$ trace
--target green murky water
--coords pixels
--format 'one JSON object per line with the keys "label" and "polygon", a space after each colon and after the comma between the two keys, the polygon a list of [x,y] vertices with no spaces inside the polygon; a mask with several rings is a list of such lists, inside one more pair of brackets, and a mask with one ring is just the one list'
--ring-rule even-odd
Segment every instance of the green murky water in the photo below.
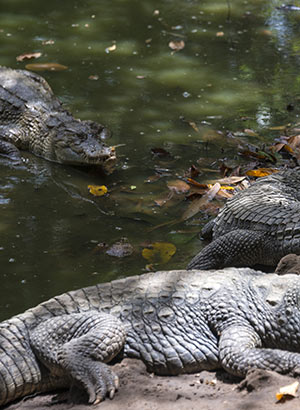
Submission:
{"label": "green murky water", "polygon": [[[151,231],[154,226],[180,217],[188,205],[183,199],[158,207],[153,200],[165,198],[168,194],[167,182],[181,176],[194,163],[202,171],[198,181],[207,181],[218,176],[218,159],[237,160],[237,141],[227,132],[251,128],[258,136],[248,137],[249,143],[258,144],[275,138],[269,127],[297,121],[300,92],[300,13],[277,10],[281,2],[260,0],[203,1],[183,0],[144,1],[136,0],[68,1],[0,0],[0,64],[16,68],[24,68],[27,62],[16,63],[16,56],[28,52],[42,52],[42,57],[34,62],[55,62],[69,66],[67,71],[42,73],[57,94],[76,116],[105,123],[113,130],[112,145],[125,144],[118,148],[119,165],[110,177],[52,164],[24,153],[24,167],[14,168],[8,162],[0,163],[0,235],[1,279],[0,298],[1,318],[7,317],[63,291],[141,272],[147,263],[140,254],[146,242],[164,241],[176,244],[177,252],[161,269],[182,268],[202,245],[195,234],[208,216],[200,214],[191,221],[167,226]],[[124,259],[107,255],[97,244],[104,243],[111,245],[125,236],[134,248],[134,253]],[[93,198],[86,189],[89,184],[107,185],[109,196]],[[151,148],[164,148],[171,156],[161,158],[152,155]],[[172,41],[184,41],[184,48],[174,53],[168,45]],[[161,172],[163,177],[151,183],[145,181]],[[293,105],[293,112],[286,109],[288,104]],[[190,124],[196,123],[198,133]]]}

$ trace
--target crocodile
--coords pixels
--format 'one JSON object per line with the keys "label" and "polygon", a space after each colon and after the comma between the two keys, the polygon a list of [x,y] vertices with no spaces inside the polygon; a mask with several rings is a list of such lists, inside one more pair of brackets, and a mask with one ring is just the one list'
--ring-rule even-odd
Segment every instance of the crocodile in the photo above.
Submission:
{"label": "crocodile", "polygon": [[116,160],[115,148],[107,146],[104,141],[110,134],[109,130],[101,124],[91,121],[83,121],[74,118],[70,112],[65,109],[44,78],[32,72],[25,70],[0,67],[0,153],[14,159],[20,160],[20,150],[28,151],[35,155],[57,163],[83,166],[92,164],[101,166],[106,173],[112,173]]}
{"label": "crocodile", "polygon": [[180,270],[155,272],[129,277],[68,292],[50,299],[11,318],[0,323],[0,405],[34,393],[44,392],[60,388],[74,387],[85,392],[89,403],[98,403],[108,396],[112,399],[118,387],[118,378],[109,364],[112,360],[121,360],[126,357],[139,359],[143,361],[148,371],[160,375],[175,375],[222,368],[229,373],[243,378],[249,369],[258,368],[295,376],[300,374],[300,276],[291,272],[284,275],[270,274],[248,268],[225,268],[218,270]]}
{"label": "crocodile", "polygon": [[254,267],[255,265],[276,266],[280,259],[286,255],[292,253],[300,255],[300,167],[292,169],[284,169],[256,181],[247,189],[236,193],[232,198],[227,201],[216,217],[205,225],[202,231],[203,238],[212,238],[212,242],[203,248],[188,264],[188,269],[216,269],[228,266],[243,266]]}

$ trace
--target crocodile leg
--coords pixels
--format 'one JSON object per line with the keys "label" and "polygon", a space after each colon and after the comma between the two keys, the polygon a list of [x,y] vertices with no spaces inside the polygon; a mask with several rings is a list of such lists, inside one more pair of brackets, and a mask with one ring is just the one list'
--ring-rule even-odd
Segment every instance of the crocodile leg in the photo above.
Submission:
{"label": "crocodile leg", "polygon": [[20,152],[18,148],[17,148],[11,143],[0,138],[0,154],[3,155],[4,155],[12,159],[13,160],[20,160],[21,158]]}
{"label": "crocodile leg", "polygon": [[264,233],[240,229],[226,233],[214,240],[200,251],[189,263],[187,269],[216,269],[231,266],[252,266],[256,264],[264,264],[265,260],[272,260],[275,266],[283,255],[279,254],[270,241],[266,241]]}
{"label": "crocodile leg", "polygon": [[31,346],[38,358],[50,371],[51,375],[70,378],[70,385],[75,383],[85,390],[89,397],[89,403],[98,403],[108,394],[111,399],[118,387],[118,378],[105,363],[113,359],[121,350],[125,342],[126,336],[124,327],[120,321],[114,316],[95,311],[71,314],[54,317],[38,325],[30,334],[30,340]]}
{"label": "crocodile leg", "polygon": [[247,326],[239,325],[233,325],[223,331],[219,343],[220,359],[223,368],[230,373],[239,376],[244,377],[250,368],[257,368],[267,370],[272,370],[282,374],[290,374],[294,376],[299,375],[300,369],[300,354],[277,349],[262,348],[262,342],[259,336],[254,329]]}

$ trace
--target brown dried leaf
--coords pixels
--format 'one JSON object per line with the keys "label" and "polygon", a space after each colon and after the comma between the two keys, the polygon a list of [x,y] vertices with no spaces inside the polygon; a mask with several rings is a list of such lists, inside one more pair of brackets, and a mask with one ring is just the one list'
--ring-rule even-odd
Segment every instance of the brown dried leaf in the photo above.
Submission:
{"label": "brown dried leaf", "polygon": [[44,40],[42,43],[42,45],[51,45],[55,44],[55,41],[51,39],[47,40]]}
{"label": "brown dried leaf", "polygon": [[228,199],[226,198],[231,198],[233,195],[233,193],[231,193],[226,190],[220,189],[217,194],[220,197],[224,198]]}
{"label": "brown dried leaf", "polygon": [[299,382],[297,381],[295,381],[295,382],[289,385],[284,386],[279,389],[279,392],[276,393],[276,398],[278,401],[288,397],[290,398],[297,397],[297,391],[299,386]]}
{"label": "brown dried leaf", "polygon": [[186,177],[194,178],[198,176],[200,173],[199,169],[194,165],[191,165],[191,166],[185,174]]}
{"label": "brown dried leaf", "polygon": [[231,177],[227,177],[220,179],[219,178],[216,182],[220,183],[221,184],[230,185],[234,185],[242,181],[247,177],[244,176],[229,176]]}
{"label": "brown dried leaf", "polygon": [[213,199],[216,195],[221,187],[219,183],[216,183],[209,189],[207,193],[200,198],[193,201],[191,203],[183,214],[181,220],[185,220],[189,219],[198,213],[201,209],[205,207],[207,203]]}
{"label": "brown dried leaf", "polygon": [[169,190],[176,193],[177,194],[186,193],[190,190],[190,186],[185,182],[181,180],[177,179],[177,180],[168,181],[167,184],[167,186]]}
{"label": "brown dried leaf", "polygon": [[189,125],[195,130],[193,131],[199,132],[199,129],[194,121],[188,121]]}
{"label": "brown dried leaf", "polygon": [[168,193],[169,194],[163,197],[159,198],[158,198],[154,200],[155,204],[160,207],[164,206],[165,204],[173,198],[173,191],[172,191]]}
{"label": "brown dried leaf", "polygon": [[109,53],[116,50],[117,46],[116,44],[112,44],[112,45],[106,48],[105,51],[107,53]]}
{"label": "brown dried leaf", "polygon": [[[288,143],[292,150],[294,154],[296,154],[295,156],[300,158],[300,135],[297,135],[293,136],[288,139]],[[286,145],[285,148],[286,150]]]}
{"label": "brown dried leaf", "polygon": [[192,185],[196,187],[201,189],[205,189],[209,187],[208,186],[207,184],[200,183],[191,178],[187,178],[187,181]]}
{"label": "brown dried leaf", "polygon": [[153,175],[152,175],[148,177],[143,181],[146,183],[153,183],[157,181],[161,178],[161,175],[157,174]]}
{"label": "brown dried leaf", "polygon": [[60,71],[68,69],[68,67],[64,65],[57,63],[36,63],[32,64],[27,64],[25,67],[26,69],[34,71]]}
{"label": "brown dried leaf", "polygon": [[116,257],[121,258],[129,256],[133,253],[133,246],[128,242],[127,238],[123,238],[118,242],[117,242],[110,247],[106,252],[109,256],[112,256]]}
{"label": "brown dried leaf", "polygon": [[32,53],[27,53],[17,56],[16,59],[18,62],[21,62],[26,59],[30,59],[37,58],[41,57],[42,53],[40,52],[36,52]]}
{"label": "brown dried leaf", "polygon": [[173,50],[173,54],[174,53],[181,50],[185,47],[185,42],[182,40],[178,41],[170,41],[168,45],[169,45],[169,47]]}
{"label": "brown dried leaf", "polygon": [[286,130],[287,126],[288,125],[280,125],[282,126],[277,126],[269,127],[269,130],[276,130],[281,131]]}
{"label": "brown dried leaf", "polygon": [[287,144],[285,143],[276,143],[275,145],[271,146],[272,153],[273,152],[278,152]]}
{"label": "brown dried leaf", "polygon": [[151,152],[154,156],[161,157],[169,157],[171,156],[170,153],[163,148],[157,147],[153,148],[151,148]]}
{"label": "brown dried leaf", "polygon": [[258,135],[256,132],[251,129],[244,129],[244,133],[250,136],[257,137]]}

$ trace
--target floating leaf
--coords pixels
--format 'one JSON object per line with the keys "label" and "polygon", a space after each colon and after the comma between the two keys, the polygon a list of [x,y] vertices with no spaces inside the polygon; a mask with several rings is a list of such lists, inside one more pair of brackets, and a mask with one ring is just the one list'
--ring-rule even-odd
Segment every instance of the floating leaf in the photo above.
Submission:
{"label": "floating leaf", "polygon": [[109,53],[116,50],[117,47],[116,44],[114,44],[110,46],[105,49],[105,52],[108,53]]}
{"label": "floating leaf", "polygon": [[221,185],[220,188],[220,190],[224,190],[227,191],[225,190],[229,191],[227,190],[232,191],[236,188],[226,185]]}
{"label": "floating leaf", "polygon": [[170,194],[165,197],[163,198],[158,198],[154,200],[155,204],[160,207],[164,206],[170,199]]}
{"label": "floating leaf", "polygon": [[293,150],[291,146],[287,144],[284,144],[284,149],[291,154],[293,154],[294,151]]}
{"label": "floating leaf", "polygon": [[[226,198],[231,198],[233,196],[233,192],[231,193],[225,190],[221,189],[220,189],[217,194],[219,197]],[[232,186],[231,188],[233,189]]]}
{"label": "floating leaf", "polygon": [[169,157],[171,156],[170,153],[163,148],[158,147],[156,148],[151,148],[151,152],[154,156],[161,157]]}
{"label": "floating leaf", "polygon": [[156,175],[152,175],[148,177],[143,181],[146,183],[153,183],[157,181],[161,178],[161,175],[159,174],[154,174]]}
{"label": "floating leaf", "polygon": [[169,45],[169,46],[173,51],[173,53],[172,54],[183,49],[185,46],[185,42],[182,40],[178,41],[170,41],[168,45]]}
{"label": "floating leaf", "polygon": [[62,71],[67,69],[68,67],[64,65],[57,63],[35,63],[31,64],[27,64],[25,67],[26,69],[36,71]]}
{"label": "floating leaf", "polygon": [[177,194],[186,193],[190,190],[190,186],[185,182],[181,180],[177,179],[178,180],[168,181],[167,186],[169,189],[169,190],[174,192]]}
{"label": "floating leaf", "polygon": [[198,128],[196,123],[194,121],[190,121],[188,122],[190,126],[195,130],[193,131],[199,132],[199,128]]}
{"label": "floating leaf", "polygon": [[289,385],[284,386],[279,389],[279,392],[276,393],[276,398],[279,402],[279,400],[283,400],[285,398],[290,398],[297,397],[297,395],[296,393],[299,386],[299,382],[297,381],[295,381],[295,382]]}
{"label": "floating leaf", "polygon": [[155,264],[160,264],[167,263],[175,253],[176,252],[176,248],[174,244],[165,242],[156,242],[152,244],[147,248],[142,249],[142,255],[144,259],[146,259],[150,264],[157,263]]}
{"label": "floating leaf", "polygon": [[194,165],[190,165],[192,166],[189,168],[187,173],[186,174],[187,177],[193,178],[197,177],[200,173],[199,169]]}
{"label": "floating leaf", "polygon": [[193,201],[191,203],[183,214],[181,220],[185,220],[189,219],[198,213],[202,208],[206,206],[207,203],[213,199],[218,192],[221,187],[219,183],[216,183],[211,187],[207,193],[200,198]]}
{"label": "floating leaf", "polygon": [[280,125],[282,126],[277,126],[269,127],[269,130],[276,130],[281,131],[286,130],[287,126],[288,125]]}
{"label": "floating leaf", "polygon": [[232,184],[234,185],[242,181],[247,177],[243,176],[231,176],[229,177],[225,177],[221,179],[218,179],[217,182],[219,182],[221,184],[232,185]]}
{"label": "floating leaf", "polygon": [[[293,136],[288,139],[288,143],[289,145],[292,149],[294,155],[299,159],[300,159],[300,135],[297,135]],[[286,150],[286,145],[285,148]]]}
{"label": "floating leaf", "polygon": [[104,185],[99,186],[95,185],[88,185],[88,189],[91,194],[95,196],[101,196],[105,195],[108,191],[107,187]]}
{"label": "floating leaf", "polygon": [[190,184],[194,186],[202,189],[206,189],[207,188],[207,184],[200,183],[191,178],[187,178],[187,180]]}
{"label": "floating leaf", "polygon": [[112,256],[120,258],[126,257],[132,255],[133,251],[134,250],[132,245],[128,242],[127,238],[122,238],[121,241],[117,242],[110,247],[106,252],[109,256]]}
{"label": "floating leaf", "polygon": [[26,59],[38,58],[41,57],[42,53],[40,52],[36,52],[34,53],[27,53],[17,56],[16,59],[18,62],[21,62]]}
{"label": "floating leaf", "polygon": [[244,129],[244,133],[248,135],[253,137],[257,137],[258,135],[256,132],[251,129]]}
{"label": "floating leaf", "polygon": [[47,40],[46,40],[42,42],[42,45],[51,45],[55,44],[55,41],[51,39]]}
{"label": "floating leaf", "polygon": [[278,170],[277,169],[267,168],[260,168],[258,169],[250,170],[246,172],[247,177],[248,176],[257,177],[262,177],[270,175],[273,173],[278,172]]}
{"label": "floating leaf", "polygon": [[268,153],[264,151],[258,151],[260,150],[255,151],[247,150],[248,149],[238,152],[242,155],[247,157],[259,159],[260,160],[269,161],[273,163],[276,163],[277,159],[276,158],[272,153]]}

